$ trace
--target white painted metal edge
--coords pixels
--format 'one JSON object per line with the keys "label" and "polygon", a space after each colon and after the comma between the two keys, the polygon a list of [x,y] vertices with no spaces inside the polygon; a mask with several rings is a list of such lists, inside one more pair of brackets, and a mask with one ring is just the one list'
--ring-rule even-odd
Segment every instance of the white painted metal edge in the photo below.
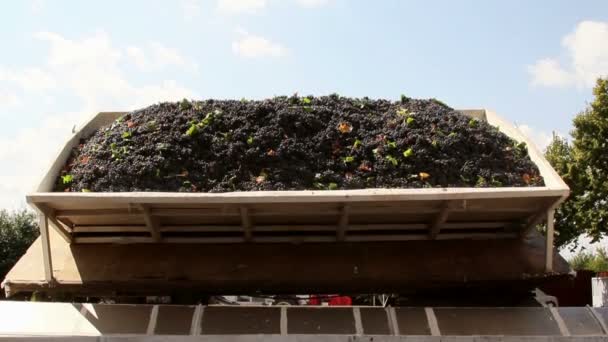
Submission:
{"label": "white painted metal edge", "polygon": [[417,189],[361,189],[357,190],[285,191],[266,191],[215,193],[184,193],[162,192],[130,192],[114,193],[110,192],[90,193],[71,193],[55,192],[33,193],[26,196],[28,203],[90,201],[100,201],[130,203],[235,203],[282,203],[289,202],[310,203],[333,202],[391,201],[440,200],[477,199],[528,197],[563,197],[568,191],[549,189],[542,187],[529,187],[523,188],[511,187],[503,188],[439,188]]}

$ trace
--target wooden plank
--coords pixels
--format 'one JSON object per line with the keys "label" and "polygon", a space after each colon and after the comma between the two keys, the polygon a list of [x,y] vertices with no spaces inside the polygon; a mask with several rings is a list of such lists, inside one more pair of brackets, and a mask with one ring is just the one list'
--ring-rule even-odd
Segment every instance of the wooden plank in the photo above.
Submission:
{"label": "wooden plank", "polygon": [[[212,207],[207,206],[203,207],[195,207],[173,208],[156,208],[152,209],[152,215],[169,217],[176,216],[196,216],[194,217],[203,216],[240,216],[240,210],[238,206],[229,205],[225,205],[217,206]],[[187,204],[179,204],[181,206]]]}
{"label": "wooden plank", "polygon": [[66,218],[57,218],[55,215],[55,218],[69,234],[73,233],[73,227],[75,226],[73,222],[70,219]]}
{"label": "wooden plank", "polygon": [[98,243],[119,244],[144,243],[155,243],[156,241],[151,237],[130,237],[118,236],[116,237],[75,237],[73,240],[74,243],[82,244],[91,243]]}
{"label": "wooden plank", "polygon": [[348,205],[343,205],[338,223],[337,224],[337,236],[336,234],[337,241],[344,241],[349,222],[349,216],[350,206]]}
{"label": "wooden plank", "polygon": [[530,217],[526,223],[522,228],[520,231],[520,237],[523,239],[530,235],[531,232],[535,229],[537,225],[541,224],[546,218],[547,216],[545,211],[549,209],[544,209]]}
{"label": "wooden plank", "polygon": [[70,232],[67,232],[67,227],[58,221],[55,217],[51,216],[47,216],[48,219],[52,224],[55,228],[55,230],[66,242],[71,243],[73,240],[72,236]]}
{"label": "wooden plank", "polygon": [[[426,224],[374,224],[370,225],[353,225],[349,228],[354,234],[345,237],[344,241],[402,241],[431,239],[425,231]],[[283,233],[283,236],[262,236],[247,240],[254,242],[334,242],[336,237],[318,235],[314,233],[331,232],[335,231],[335,226],[331,225],[264,225],[256,227],[256,231],[265,232]],[[445,233],[437,238],[441,240],[452,239],[482,239],[513,238],[516,234],[512,232],[494,232],[482,233],[479,229],[494,229],[503,227],[508,223],[502,222],[490,222],[486,223],[452,223],[445,226]],[[144,237],[121,237],[120,234],[128,232],[148,232],[148,228],[143,226],[90,226],[82,227],[78,226],[73,230],[77,233],[116,233],[118,236],[105,236],[101,237],[89,236],[76,238],[78,243],[114,243],[130,241],[145,243],[151,242]],[[185,233],[212,233],[216,234],[242,232],[243,230],[241,226],[196,225],[198,226],[164,226],[160,228],[160,232]],[[187,236],[164,237],[163,241],[173,243],[238,243],[248,241],[243,238],[231,236],[215,236],[209,237]],[[463,231],[458,233],[449,233],[453,229],[458,229]],[[381,230],[383,234],[375,234],[375,230]],[[393,230],[395,234],[388,234],[384,232]],[[467,234],[466,227],[473,230]],[[297,236],[289,234],[297,232]],[[420,233],[413,232],[420,229]],[[302,233],[307,233],[307,235],[298,235]]]}
{"label": "wooden plank", "polygon": [[136,216],[143,215],[143,211],[136,209],[131,209],[114,208],[110,209],[76,209],[60,210],[56,210],[55,216],[59,218],[68,217],[80,217],[93,216],[126,215],[132,215]]}
{"label": "wooden plank", "polygon": [[520,232],[520,238],[524,239],[530,235],[532,231],[536,229],[536,226],[546,220],[548,211],[554,210],[564,201],[566,197],[562,197],[557,199],[552,203],[548,205],[542,210],[531,216]]}
{"label": "wooden plank", "polygon": [[[240,214],[237,216],[208,216],[202,217],[186,216],[182,216],[162,217],[163,227],[164,225],[171,226],[181,226],[198,225],[239,226],[242,232],[242,221]],[[284,220],[278,220],[279,223],[284,223]]]}
{"label": "wooden plank", "polygon": [[[249,242],[260,243],[328,243],[335,242],[335,237],[309,235],[311,236],[271,236],[253,237]],[[368,242],[411,241],[419,241],[430,240],[429,234],[414,234],[410,235],[372,235],[346,236],[344,241],[349,242]],[[247,242],[244,237],[164,237],[162,242],[178,244],[215,244],[238,243]],[[74,242],[79,244],[96,243],[121,244],[140,243],[152,243],[157,242],[149,237],[127,237],[118,236],[114,237],[78,237],[74,238]],[[437,240],[480,240],[513,239],[518,237],[516,233],[464,233],[460,234],[445,234],[437,236]]]}
{"label": "wooden plank", "polygon": [[[325,236],[316,236],[313,235],[309,236],[298,236],[294,237],[290,236],[277,236],[265,237],[253,236],[251,242],[256,243],[328,243],[335,242],[335,237]],[[162,240],[167,243],[186,244],[196,243],[205,244],[216,244],[239,243],[246,242],[244,237],[166,237]],[[93,243],[102,243],[104,238],[99,238],[99,240],[93,240]],[[351,240],[347,237],[346,242]]]}
{"label": "wooden plank", "polygon": [[490,229],[495,228],[501,228],[505,227],[511,223],[507,222],[451,222],[449,223],[445,223],[441,225],[441,230],[460,229],[481,229],[486,228]]}
{"label": "wooden plank", "polygon": [[262,243],[293,243],[297,244],[304,243],[331,243],[336,241],[335,236],[318,236],[312,235],[310,236],[296,236],[290,237],[292,236],[278,237],[254,237],[253,242]]}
{"label": "wooden plank", "polygon": [[145,226],[146,224],[143,215],[123,215],[121,216],[114,215],[110,216],[91,216],[71,217],[67,218],[65,217],[58,219],[62,221],[70,223],[70,227],[83,226],[102,226],[106,225],[127,226]]}
{"label": "wooden plank", "polygon": [[520,213],[498,212],[476,212],[478,211],[460,212],[450,211],[449,218],[449,222],[473,222],[496,221],[512,221],[522,222],[535,211],[530,211],[526,213]]}
{"label": "wooden plank", "polygon": [[252,224],[251,217],[250,219],[248,208],[246,207],[240,207],[239,210],[240,210],[241,222],[242,228],[244,232],[245,241],[251,241],[252,237],[252,228],[253,230]]}
{"label": "wooden plank", "polygon": [[[106,233],[113,232],[117,233],[130,232],[149,232],[149,228],[146,226],[127,226],[110,225],[106,226],[77,226],[72,230],[76,233]],[[166,227],[162,226],[161,231],[165,231]]]}
{"label": "wooden plank", "polygon": [[[261,232],[287,232],[300,231],[304,232],[309,231],[313,232],[318,231],[320,232],[333,231],[337,228],[333,225],[307,224],[309,225],[295,224],[283,224],[279,225],[263,225],[255,226],[255,230]],[[424,223],[391,223],[387,224],[352,224],[348,226],[348,230],[355,232],[359,231],[390,230],[401,230],[405,231],[412,230],[420,230],[427,229],[428,225]],[[189,225],[180,226],[175,225],[171,226],[162,226],[161,231],[207,232],[220,231],[225,231],[229,232],[242,230],[242,226],[230,225]],[[455,223],[446,223],[441,225],[441,229],[449,230],[458,229],[491,229],[502,228],[508,225],[509,222],[459,222]],[[78,230],[83,229],[79,227]]]}
{"label": "wooden plank", "polygon": [[[410,241],[431,240],[430,235],[426,234],[414,234],[402,235],[398,234],[388,235],[375,235],[371,234],[369,235],[347,236],[345,240],[352,242],[361,242],[365,241],[369,242],[376,241]],[[503,239],[512,239],[518,236],[516,233],[460,233],[456,234],[444,234],[437,236],[436,240],[454,240],[458,239],[471,240],[480,240]]]}
{"label": "wooden plank", "polygon": [[48,224],[48,219],[47,215],[40,211],[38,215],[39,221],[39,225],[40,235],[42,247],[42,251],[44,270],[45,281],[48,283],[52,283],[54,281],[53,272],[53,265],[52,261],[50,244]]}
{"label": "wooden plank", "polygon": [[[377,229],[428,229],[428,223],[433,216],[427,215],[395,215],[391,214],[362,216],[354,213],[352,209],[348,219],[348,230],[359,230],[376,229],[374,225],[380,225]],[[441,229],[473,228],[477,227],[486,228],[500,222],[508,224],[518,223],[517,230],[527,215],[508,217],[484,214],[458,215],[450,211],[450,222],[441,225]],[[249,215],[252,222],[256,222],[256,229],[260,226],[291,226],[295,227],[304,225],[317,226],[332,225],[335,232],[339,215],[324,217],[317,215],[302,216],[296,215],[285,215],[281,217],[265,218]],[[240,216],[227,218],[218,217],[200,217],[186,216],[180,217],[175,216],[162,218],[163,226],[170,226],[174,227],[183,226],[239,226],[242,231],[242,222]],[[132,216],[100,216],[75,219],[71,227],[120,226],[128,227],[137,226],[146,226],[143,216],[136,219]],[[156,217],[159,221],[162,217]]]}
{"label": "wooden plank", "polygon": [[212,224],[208,225],[204,225],[164,225],[161,229],[162,232],[186,232],[184,233],[193,232],[243,232],[243,225],[214,225]]}
{"label": "wooden plank", "polygon": [[[238,232],[242,231],[242,226],[238,225],[163,225],[160,229],[161,232]],[[358,231],[391,230],[401,231],[420,230],[426,229],[427,225],[423,223],[416,224],[411,223],[405,224],[363,224],[349,225],[349,231],[357,232]],[[312,231],[332,231],[336,228],[332,225],[297,225],[264,225],[256,226],[256,231],[263,232],[284,232],[297,231],[301,232]],[[119,233],[126,232],[148,232],[147,226],[134,226],[108,225],[106,226],[77,226],[72,230],[76,233],[100,233],[115,232]],[[447,231],[455,229],[493,229],[506,227],[510,222],[457,222],[455,223],[446,223],[441,225],[441,229]]]}
{"label": "wooden plank", "polygon": [[281,203],[344,203],[374,201],[382,202],[387,201],[413,201],[452,200],[533,197],[560,197],[566,195],[569,190],[540,187],[503,187],[501,188],[429,188],[407,189],[369,189],[347,190],[259,191],[249,192],[205,193],[142,192],[114,193],[74,193],[53,192],[33,193],[26,196],[28,203],[36,203],[47,202],[52,203],[66,201],[74,204],[92,202],[97,204],[110,203],[162,203],[166,204],[173,203],[207,204],[212,203],[218,204],[223,203],[243,204],[248,203],[266,204]]}
{"label": "wooden plank", "polygon": [[242,243],[246,242],[244,237],[184,237],[165,237],[163,241],[167,243],[184,244],[200,243],[215,244],[238,243]]}
{"label": "wooden plank", "polygon": [[518,234],[513,232],[502,232],[498,233],[469,233],[447,234],[442,234],[437,237],[437,240],[451,240],[460,239],[481,240],[504,239],[513,239],[518,237]]}
{"label": "wooden plank", "polygon": [[450,207],[450,203],[451,202],[447,201],[442,204],[440,212],[437,215],[433,220],[429,227],[429,235],[431,239],[436,239],[436,238],[440,231],[441,227],[441,225],[447,220],[449,213]]}
{"label": "wooden plank", "polygon": [[50,220],[51,225],[54,229],[66,242],[71,243],[72,239],[70,232],[66,232],[66,227],[57,221],[54,216],[54,210],[50,208],[44,204],[37,204],[36,207],[46,216],[47,220],[47,227]]}
{"label": "wooden plank", "polygon": [[160,223],[158,218],[151,215],[150,207],[145,204],[140,204],[139,206],[143,213],[145,222],[148,229],[152,238],[156,242],[161,242],[161,230]]}
{"label": "wooden plank", "polygon": [[[428,228],[428,224],[424,223],[388,223],[384,224],[349,224],[349,231],[362,231],[385,230],[425,230]],[[482,226],[482,224],[478,223],[457,223],[453,224],[446,224],[442,225],[442,229],[474,228]],[[489,226],[497,225],[495,223],[490,223]],[[483,225],[485,228],[485,223]]]}

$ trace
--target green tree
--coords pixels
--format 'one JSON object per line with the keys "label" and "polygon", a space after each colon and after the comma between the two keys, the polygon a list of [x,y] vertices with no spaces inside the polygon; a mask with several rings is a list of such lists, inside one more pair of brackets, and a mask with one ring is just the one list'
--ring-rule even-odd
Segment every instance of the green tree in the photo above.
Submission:
{"label": "green tree", "polygon": [[608,79],[599,79],[593,91],[594,100],[585,111],[577,115],[573,121],[574,127],[572,134],[573,139],[571,144],[565,139],[554,135],[553,140],[546,150],[545,155],[548,160],[570,188],[571,192],[569,197],[556,211],[556,228],[559,233],[556,237],[556,246],[562,246],[574,241],[582,234],[589,235],[594,243],[608,233]]}
{"label": "green tree", "polygon": [[577,177],[577,182],[581,188],[582,192],[576,199],[578,213],[576,223],[581,226],[584,231],[596,241],[608,232],[608,79],[598,79],[593,91],[594,99],[587,110],[576,116],[574,120],[573,141],[573,164],[571,168],[571,174]]}
{"label": "green tree", "polygon": [[0,210],[0,279],[4,279],[5,276],[12,267],[18,260],[37,237],[39,233],[34,214],[25,210],[10,212],[4,210]]}
{"label": "green tree", "polygon": [[570,197],[556,209],[555,216],[555,224],[557,232],[555,236],[555,245],[559,247],[574,242],[581,233],[581,229],[577,222],[576,216],[577,214],[577,207],[576,200],[580,195],[580,188],[572,174],[571,166],[573,165],[573,155],[572,148],[566,139],[554,134],[552,140],[545,153],[545,157],[570,188]]}
{"label": "green tree", "polygon": [[585,251],[581,251],[570,259],[569,262],[571,266],[574,270],[591,270],[597,272],[608,271],[608,252],[604,249],[600,248],[594,253]]}

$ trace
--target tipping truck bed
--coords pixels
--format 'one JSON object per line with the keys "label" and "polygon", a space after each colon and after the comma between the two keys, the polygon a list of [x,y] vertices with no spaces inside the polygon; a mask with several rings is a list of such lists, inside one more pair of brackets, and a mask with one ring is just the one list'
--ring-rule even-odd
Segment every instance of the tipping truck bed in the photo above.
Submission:
{"label": "tipping truck bed", "polygon": [[[424,282],[424,273],[445,282],[473,279],[484,281],[530,278],[553,272],[564,274],[570,271],[560,258],[556,268],[553,249],[553,210],[568,195],[569,189],[531,142],[513,126],[488,110],[465,110],[464,113],[487,121],[517,141],[527,143],[531,159],[538,167],[546,184],[542,187],[388,189],[321,191],[276,191],[213,193],[51,193],[56,178],[74,146],[97,129],[114,120],[123,113],[99,113],[69,140],[34,193],[27,195],[28,202],[40,212],[42,236],[6,278],[5,286],[26,290],[23,284],[56,285],[108,284],[118,281],[117,274],[139,286],[155,281],[167,289],[171,283],[209,288],[216,286],[237,290],[246,286],[271,290],[316,288],[333,289],[359,272],[363,275],[358,283],[350,284],[353,289],[372,289],[375,281],[394,272],[381,266],[390,264],[394,267],[424,251],[421,272],[416,274],[396,272],[399,286],[410,284],[418,277]],[[303,267],[302,262],[323,263],[323,256],[332,267],[303,273],[317,280],[304,282],[304,287],[292,281],[294,266]],[[548,219],[547,244],[542,243],[534,230],[535,226]],[[24,269],[37,262],[43,267],[44,279]],[[384,268],[381,273],[359,269],[358,264]],[[196,263],[207,267],[205,271],[185,269]],[[331,269],[349,268],[345,274],[332,275]],[[504,265],[503,272],[491,268],[498,261]],[[434,265],[441,265],[442,272],[432,271]],[[275,265],[276,269],[264,269],[264,265]],[[247,263],[262,268],[254,271]],[[281,259],[273,263],[270,258]]]}

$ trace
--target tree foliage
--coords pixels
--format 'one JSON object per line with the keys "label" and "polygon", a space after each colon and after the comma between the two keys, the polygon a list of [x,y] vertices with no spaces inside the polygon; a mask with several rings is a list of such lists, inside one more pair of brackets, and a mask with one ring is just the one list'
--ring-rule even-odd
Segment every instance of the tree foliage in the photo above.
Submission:
{"label": "tree foliage", "polygon": [[545,153],[545,157],[570,188],[570,197],[556,209],[555,216],[555,224],[558,233],[555,237],[555,242],[556,246],[562,246],[574,241],[581,233],[580,227],[577,223],[577,209],[576,198],[581,197],[580,188],[573,177],[571,170],[573,163],[573,157],[572,148],[566,139],[554,134],[552,142],[547,148]]}
{"label": "tree foliage", "polygon": [[569,262],[571,266],[574,270],[589,270],[597,272],[608,271],[608,250],[600,248],[594,253],[586,251],[581,251],[570,259]]}
{"label": "tree foliage", "polygon": [[578,182],[583,191],[577,200],[579,211],[584,214],[579,217],[580,224],[591,237],[596,241],[604,234],[608,233],[608,79],[599,79],[594,90],[594,100],[586,111],[580,114],[574,119],[573,142],[574,161],[573,166],[573,173],[579,177]]}
{"label": "tree foliage", "polygon": [[35,240],[39,233],[34,214],[25,210],[10,212],[4,210],[0,210],[0,279],[4,279],[5,275],[25,252],[30,245]]}
{"label": "tree foliage", "polygon": [[594,99],[587,109],[576,116],[573,121],[574,127],[572,134],[573,139],[571,144],[565,139],[555,136],[545,153],[548,160],[572,190],[568,200],[556,210],[556,224],[559,234],[556,238],[556,245],[561,246],[573,241],[581,234],[588,234],[594,243],[608,233],[608,79],[598,79],[593,91]]}

